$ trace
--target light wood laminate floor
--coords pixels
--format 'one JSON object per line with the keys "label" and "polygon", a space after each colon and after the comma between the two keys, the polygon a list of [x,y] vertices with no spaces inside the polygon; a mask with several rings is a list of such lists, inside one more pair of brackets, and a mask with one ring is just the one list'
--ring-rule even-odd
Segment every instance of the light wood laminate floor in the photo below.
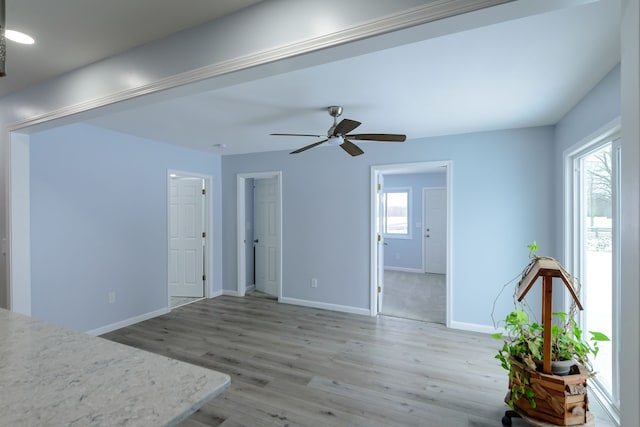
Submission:
{"label": "light wood laminate floor", "polygon": [[108,339],[226,373],[232,377],[231,387],[181,424],[188,427],[215,426],[418,426],[498,426],[506,407],[503,401],[507,385],[507,376],[493,357],[499,343],[486,335],[449,330],[442,325],[389,317],[373,318],[282,304],[263,298],[220,297],[183,306],[168,314],[103,335]]}

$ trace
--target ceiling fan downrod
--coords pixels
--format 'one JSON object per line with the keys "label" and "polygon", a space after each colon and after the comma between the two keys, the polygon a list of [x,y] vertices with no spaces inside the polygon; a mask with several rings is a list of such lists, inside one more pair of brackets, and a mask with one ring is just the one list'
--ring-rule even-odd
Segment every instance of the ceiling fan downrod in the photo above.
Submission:
{"label": "ceiling fan downrod", "polygon": [[328,110],[329,115],[333,117],[333,124],[329,129],[327,132],[327,138],[331,138],[337,125],[337,117],[338,117],[342,114],[343,110],[344,109],[340,106],[330,106],[329,105]]}

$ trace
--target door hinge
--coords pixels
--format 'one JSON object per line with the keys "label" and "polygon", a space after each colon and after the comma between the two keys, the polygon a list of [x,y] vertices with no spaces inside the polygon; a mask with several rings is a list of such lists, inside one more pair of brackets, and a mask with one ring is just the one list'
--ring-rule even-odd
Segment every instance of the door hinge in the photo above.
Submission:
{"label": "door hinge", "polygon": [[381,240],[381,235],[379,234],[377,234],[377,241],[380,242]]}
{"label": "door hinge", "polygon": [[377,190],[380,191],[382,190],[382,186],[379,182],[377,185]]}
{"label": "door hinge", "polygon": [[206,189],[203,188],[202,191],[202,195],[205,195],[206,193]]}
{"label": "door hinge", "polygon": [[206,238],[206,232],[202,232],[202,237],[205,238]]}
{"label": "door hinge", "polygon": [[378,286],[377,288],[377,292],[380,293],[381,293],[382,289],[381,286]]}
{"label": "door hinge", "polygon": [[206,275],[203,275],[202,278],[203,281],[206,281]]}

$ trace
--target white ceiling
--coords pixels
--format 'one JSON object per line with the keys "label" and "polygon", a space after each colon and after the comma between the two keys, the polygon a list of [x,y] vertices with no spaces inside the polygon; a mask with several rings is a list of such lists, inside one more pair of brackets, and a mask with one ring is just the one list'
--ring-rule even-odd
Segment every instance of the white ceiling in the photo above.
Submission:
{"label": "white ceiling", "polygon": [[[36,39],[36,44],[27,47],[7,40],[7,76],[0,79],[0,97],[34,84],[132,48],[220,17],[259,2],[259,0],[112,0],[6,0],[6,28],[28,33]],[[151,19],[154,25],[147,25]]]}
{"label": "white ceiling", "polygon": [[[106,108],[104,115],[87,120],[89,124],[159,141],[228,154],[294,149],[315,142],[313,138],[277,137],[268,135],[274,132],[324,134],[333,121],[325,111],[328,105],[342,105],[345,110],[343,117],[363,122],[355,133],[406,133],[409,139],[438,135],[555,124],[600,80],[620,61],[619,29],[620,0],[602,0],[439,37],[228,86],[169,99],[151,97],[120,104],[116,113]],[[132,3],[126,0],[109,1],[109,10],[128,10]],[[53,0],[57,3],[84,4],[83,0]],[[156,3],[160,0],[137,0],[137,3]],[[219,2],[187,0],[196,4]],[[19,0],[34,5],[39,0]],[[168,7],[177,2],[161,0]],[[232,2],[247,5],[256,1]],[[223,151],[215,144],[227,144]],[[368,142],[359,142],[365,150]],[[91,2],[92,8],[102,2]]]}
{"label": "white ceiling", "polygon": [[91,124],[159,141],[201,149],[219,151],[214,144],[227,144],[222,154],[230,154],[293,149],[315,142],[314,138],[278,137],[268,135],[275,132],[324,134],[333,121],[324,108],[330,105],[343,105],[343,116],[363,123],[354,133],[406,133],[409,139],[438,135],[555,124],[619,61],[619,2],[608,0],[493,25],[265,78],[111,114],[91,120]]}

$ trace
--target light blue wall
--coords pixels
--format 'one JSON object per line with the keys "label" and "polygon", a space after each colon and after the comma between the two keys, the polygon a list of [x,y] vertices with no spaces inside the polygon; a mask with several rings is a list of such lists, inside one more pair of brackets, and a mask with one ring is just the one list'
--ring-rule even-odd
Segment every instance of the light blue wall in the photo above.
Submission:
{"label": "light blue wall", "polygon": [[557,123],[555,130],[556,152],[561,156],[563,151],[575,144],[612,120],[620,116],[620,65],[617,65],[592,89],[586,94],[584,98]]}
{"label": "light blue wall", "polygon": [[[404,144],[362,143],[365,155],[352,158],[339,149],[322,147],[297,155],[279,152],[226,156],[222,159],[223,205],[224,289],[236,289],[236,174],[241,173],[282,170],[283,177],[283,296],[368,309],[370,280],[370,166],[408,162],[452,160],[453,234],[453,320],[459,322],[489,325],[492,304],[503,284],[521,272],[528,260],[527,244],[536,238],[540,242],[552,242],[552,223],[555,210],[552,189],[553,127],[540,127],[411,140]],[[497,316],[502,317],[512,308],[511,291],[507,291],[497,303]],[[314,289],[309,286],[311,277],[318,277],[318,287]],[[530,303],[536,308],[539,298],[534,295]],[[542,243],[543,251],[548,244]]]}
{"label": "light blue wall", "polygon": [[411,188],[412,198],[410,205],[411,210],[410,217],[412,231],[410,239],[389,237],[385,237],[385,267],[423,271],[423,235],[422,231],[423,211],[423,188],[446,188],[446,173],[425,173],[421,174],[392,174],[384,176],[385,189],[400,188]]}
{"label": "light blue wall", "polygon": [[[430,0],[352,0],[345,2],[341,0],[271,0],[261,2],[224,17],[143,45],[10,94],[2,98],[0,104],[0,150],[6,155],[9,151],[9,129],[14,130],[32,121],[49,127],[49,120],[58,116],[66,124],[89,118],[102,112],[97,106],[108,104],[107,111],[121,111],[128,103],[113,102],[125,95],[132,98],[138,97],[134,104],[143,99],[140,95],[145,93],[144,101],[155,102],[254,79],[273,74],[379,50],[384,48],[482,25],[465,19],[448,20],[446,24],[430,23],[426,34],[412,31],[400,37],[398,33],[346,44],[344,37],[336,37],[338,33],[373,22],[380,18],[429,3]],[[6,216],[9,204],[6,162],[0,163],[0,239],[7,239],[8,222]],[[189,75],[195,79],[226,70],[221,76],[192,85],[180,85],[171,89],[159,90]],[[7,307],[7,267],[5,262],[0,262],[0,306]],[[316,54],[299,55],[302,42],[311,49],[318,50]],[[330,25],[315,25],[319,17],[329,17]],[[271,54],[280,58],[292,56],[287,62],[271,61]],[[16,165],[11,173],[21,174],[24,169]],[[246,66],[242,71],[228,73],[229,67],[238,70]],[[22,282],[14,282],[13,286],[27,286]],[[30,257],[27,252],[14,257]],[[14,295],[23,295],[27,292],[14,292]],[[14,241],[20,240],[14,235]]]}
{"label": "light blue wall", "polygon": [[[213,175],[213,214],[216,224],[213,231],[214,244],[214,285],[221,290],[220,253],[220,156],[172,146],[83,125],[71,125],[31,136],[31,187],[32,313],[35,317],[82,331],[94,329],[167,307],[167,169]],[[108,291],[116,291],[116,303],[108,304]]]}

